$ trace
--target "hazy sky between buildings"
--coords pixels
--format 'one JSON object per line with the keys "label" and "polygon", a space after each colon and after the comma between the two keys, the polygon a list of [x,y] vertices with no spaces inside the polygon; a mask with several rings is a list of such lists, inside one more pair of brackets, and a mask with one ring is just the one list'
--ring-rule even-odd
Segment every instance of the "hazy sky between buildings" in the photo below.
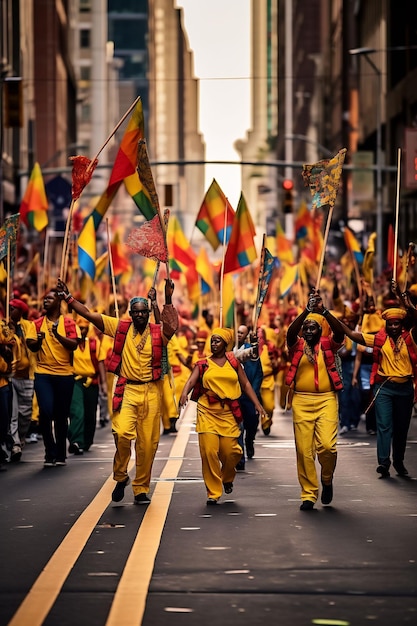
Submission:
{"label": "hazy sky between buildings", "polygon": [[[250,67],[250,0],[177,0],[176,5],[184,8],[184,19],[190,47],[194,53],[194,67],[195,75],[200,81],[200,131],[204,136],[207,160],[239,160],[239,156],[232,145],[238,139],[245,138],[250,125],[250,87],[249,83]],[[241,192],[240,165],[208,165],[206,169],[206,190],[214,176],[235,209]]]}

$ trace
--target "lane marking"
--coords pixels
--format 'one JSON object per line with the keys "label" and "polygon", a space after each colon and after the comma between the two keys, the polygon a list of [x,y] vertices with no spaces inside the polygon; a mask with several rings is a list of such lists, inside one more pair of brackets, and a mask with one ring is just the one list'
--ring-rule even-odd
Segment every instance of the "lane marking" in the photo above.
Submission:
{"label": "lane marking", "polygon": [[[152,502],[144,516],[128,558],[113,600],[106,626],[137,626],[142,623],[148,592],[156,557],[159,547],[175,483],[175,479],[179,473],[195,416],[195,409],[189,403],[183,415],[181,426],[172,447],[170,456],[160,476],[160,480],[156,485],[152,498]],[[189,414],[190,418],[186,419]]]}
{"label": "lane marking", "polygon": [[27,595],[9,623],[9,626],[26,626],[30,624],[34,626],[41,626],[46,618],[57,598],[68,576],[104,511],[108,506],[113,488],[114,478],[110,476],[90,504],[79,517],[54,553],[42,572],[38,577]]}
{"label": "lane marking", "polygon": [[[79,517],[43,569],[7,626],[42,626],[61,591],[64,584],[101,517],[111,501],[111,496],[114,486],[113,476],[111,474],[90,504]],[[143,608],[139,622],[137,617],[133,621],[124,617],[121,623],[127,626],[131,623],[138,624],[142,618],[148,589],[155,559],[175,482],[161,483],[156,485],[152,503],[145,514],[142,525],[146,522],[147,534],[140,548],[140,566],[136,567],[137,573],[135,588],[138,580],[147,582],[141,586],[141,593]],[[161,478],[172,478],[175,472],[179,472],[190,432],[188,423],[185,419],[189,405],[183,415],[182,424],[172,448],[172,452],[161,474]],[[152,551],[147,543],[151,524],[155,524]],[[147,576],[144,578],[144,548],[148,557],[148,567]],[[116,599],[119,588],[123,592],[126,567],[114,599]],[[130,618],[137,612],[138,607],[134,606]],[[139,562],[138,547],[135,548],[136,558]],[[139,543],[140,529],[135,544]],[[135,464],[133,458],[128,470]],[[130,555],[126,565],[133,560]],[[171,460],[171,456],[177,456],[177,459]],[[152,562],[152,569],[149,568]]]}

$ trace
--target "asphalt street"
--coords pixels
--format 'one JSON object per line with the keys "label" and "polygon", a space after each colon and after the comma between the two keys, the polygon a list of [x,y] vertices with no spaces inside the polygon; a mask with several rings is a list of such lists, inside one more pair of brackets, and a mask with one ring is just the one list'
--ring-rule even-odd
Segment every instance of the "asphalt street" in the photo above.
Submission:
{"label": "asphalt street", "polygon": [[123,502],[111,503],[113,442],[109,426],[97,429],[95,445],[81,456],[69,455],[66,467],[43,468],[43,443],[27,444],[21,460],[0,474],[1,547],[0,592],[0,626],[131,626],[167,626],[280,625],[303,626],[311,624],[400,626],[417,622],[417,418],[412,419],[405,460],[411,478],[401,478],[392,471],[390,478],[381,479],[376,472],[376,437],[367,435],[362,422],[358,431],[339,437],[333,503],[324,507],[319,501],[312,512],[300,512],[300,491],[296,475],[291,413],[276,412],[270,436],[257,433],[255,456],[236,477],[232,495],[224,495],[217,506],[207,507],[194,422],[196,406],[190,402],[180,421],[178,435],[162,436],[155,463],[151,488],[152,501],[149,506],[134,506],[131,486],[127,486]]}

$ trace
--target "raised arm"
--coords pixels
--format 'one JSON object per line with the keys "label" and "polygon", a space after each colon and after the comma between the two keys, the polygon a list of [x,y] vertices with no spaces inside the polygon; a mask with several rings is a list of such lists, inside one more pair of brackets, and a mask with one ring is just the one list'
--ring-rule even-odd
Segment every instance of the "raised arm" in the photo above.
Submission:
{"label": "raised arm", "polygon": [[101,314],[95,312],[91,312],[85,305],[75,299],[69,292],[67,285],[60,279],[58,279],[57,284],[57,288],[59,292],[60,297],[67,302],[68,306],[69,304],[75,312],[89,321],[101,331],[105,330],[104,329],[104,325],[102,319]]}

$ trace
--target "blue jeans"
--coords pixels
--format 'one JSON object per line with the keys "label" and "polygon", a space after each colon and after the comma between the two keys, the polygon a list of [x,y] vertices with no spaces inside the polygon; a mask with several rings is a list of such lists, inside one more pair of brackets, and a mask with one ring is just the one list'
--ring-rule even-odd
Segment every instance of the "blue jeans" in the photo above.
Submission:
{"label": "blue jeans", "polygon": [[412,413],[414,393],[412,380],[405,383],[400,383],[386,382],[383,384],[378,383],[374,385],[375,408],[377,432],[377,454],[378,464],[389,468],[391,463],[390,459],[391,447],[392,442],[392,458],[394,465],[398,463],[402,463],[404,459],[407,437]]}
{"label": "blue jeans", "polygon": [[63,376],[44,374],[35,374],[35,390],[39,407],[39,427],[43,438],[45,449],[45,462],[60,461],[65,461],[66,457],[66,445],[69,413],[74,384],[74,379],[73,375]]}

